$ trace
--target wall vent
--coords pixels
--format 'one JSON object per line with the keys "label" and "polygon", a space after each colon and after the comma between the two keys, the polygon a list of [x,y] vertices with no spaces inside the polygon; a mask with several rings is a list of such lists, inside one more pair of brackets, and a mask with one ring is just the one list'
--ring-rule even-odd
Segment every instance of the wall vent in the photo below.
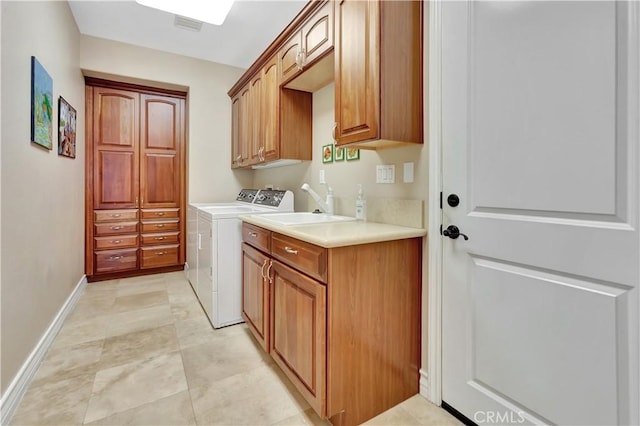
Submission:
{"label": "wall vent", "polygon": [[202,27],[202,22],[197,20],[192,19],[178,15],[175,15],[174,25],[179,28],[191,31],[199,32]]}

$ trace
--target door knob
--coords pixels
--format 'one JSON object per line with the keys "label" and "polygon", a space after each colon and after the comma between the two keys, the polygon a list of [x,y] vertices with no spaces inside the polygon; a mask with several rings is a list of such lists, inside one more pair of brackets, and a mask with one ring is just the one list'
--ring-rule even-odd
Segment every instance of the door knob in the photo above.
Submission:
{"label": "door knob", "polygon": [[468,236],[460,232],[459,228],[457,226],[453,225],[449,225],[446,229],[442,231],[442,235],[443,235],[452,239],[456,239],[460,236],[461,236],[465,239],[463,240],[469,240]]}
{"label": "door knob", "polygon": [[447,198],[447,202],[449,206],[454,207],[458,206],[460,202],[460,200],[457,194],[450,194]]}

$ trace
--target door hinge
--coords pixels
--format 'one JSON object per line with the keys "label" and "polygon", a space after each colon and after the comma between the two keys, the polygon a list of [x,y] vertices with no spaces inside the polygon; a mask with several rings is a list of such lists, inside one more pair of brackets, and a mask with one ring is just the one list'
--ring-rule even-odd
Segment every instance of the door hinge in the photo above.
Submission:
{"label": "door hinge", "polygon": [[440,235],[442,235],[443,230],[443,226],[441,223],[440,228]]}
{"label": "door hinge", "polygon": [[443,207],[443,193],[441,190],[440,195],[440,203],[439,201],[440,209],[444,208]]}

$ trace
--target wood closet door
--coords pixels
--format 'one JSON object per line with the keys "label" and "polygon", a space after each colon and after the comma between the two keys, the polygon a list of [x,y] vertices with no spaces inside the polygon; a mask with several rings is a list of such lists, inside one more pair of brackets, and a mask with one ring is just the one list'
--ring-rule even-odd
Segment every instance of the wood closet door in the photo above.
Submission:
{"label": "wood closet door", "polygon": [[180,207],[180,197],[181,179],[184,174],[181,170],[180,146],[184,137],[182,130],[184,117],[184,100],[167,96],[141,94],[141,113],[140,180],[141,208],[152,208]]}
{"label": "wood closet door", "polygon": [[139,188],[138,168],[139,122],[139,94],[134,92],[100,87],[94,87],[93,128],[93,139],[94,143],[93,156],[93,187],[94,209],[114,209],[137,208]]}

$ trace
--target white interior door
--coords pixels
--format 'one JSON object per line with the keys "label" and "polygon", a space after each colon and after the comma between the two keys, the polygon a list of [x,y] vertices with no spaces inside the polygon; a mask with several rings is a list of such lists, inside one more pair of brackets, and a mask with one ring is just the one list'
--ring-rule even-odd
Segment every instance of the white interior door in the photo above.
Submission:
{"label": "white interior door", "polygon": [[[442,3],[442,34],[443,226],[456,225],[470,240],[443,238],[442,399],[476,423],[639,424],[639,253],[639,42],[640,2],[509,2],[474,1]],[[461,203],[455,208],[446,203],[449,194],[458,194]]]}

